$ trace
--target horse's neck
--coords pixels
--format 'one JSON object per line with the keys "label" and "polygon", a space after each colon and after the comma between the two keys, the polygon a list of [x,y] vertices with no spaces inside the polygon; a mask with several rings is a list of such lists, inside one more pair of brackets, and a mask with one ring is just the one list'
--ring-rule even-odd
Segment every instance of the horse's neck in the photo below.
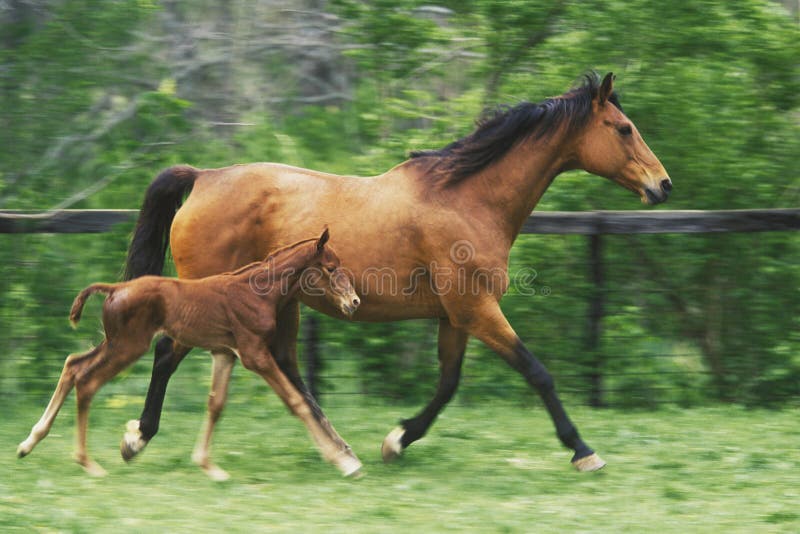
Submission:
{"label": "horse's neck", "polygon": [[500,160],[467,180],[474,181],[477,193],[475,200],[492,214],[494,222],[498,223],[509,242],[513,242],[519,233],[524,223],[556,176],[569,167],[570,159],[563,133],[559,132],[551,138],[537,141],[521,141]]}

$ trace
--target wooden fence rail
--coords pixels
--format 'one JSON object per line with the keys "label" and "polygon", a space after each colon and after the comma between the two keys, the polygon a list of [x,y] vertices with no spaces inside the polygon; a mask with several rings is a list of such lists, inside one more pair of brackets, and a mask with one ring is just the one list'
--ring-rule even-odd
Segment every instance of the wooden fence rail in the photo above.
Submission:
{"label": "wooden fence rail", "polygon": [[[595,355],[588,398],[589,404],[595,406],[602,405],[602,357],[599,353],[599,344],[605,307],[605,281],[602,234],[642,234],[795,231],[800,230],[800,208],[786,209],[759,209],[703,211],[670,211],[652,210],[648,211],[534,212],[523,225],[522,234],[588,235],[589,280],[593,287],[587,306],[588,331],[586,351]],[[99,233],[109,231],[114,225],[125,222],[134,222],[139,210],[66,210],[33,212],[5,210],[0,212],[0,233]],[[304,327],[304,341],[308,382],[312,390],[317,392],[318,346],[319,334],[317,321],[310,321]]]}
{"label": "wooden fence rail", "polygon": [[[522,233],[533,234],[571,234],[576,235],[691,233],[779,231],[800,230],[800,208],[764,209],[697,211],[690,210],[666,211],[657,210],[568,212],[546,211],[534,212],[523,226]],[[107,231],[116,224],[135,220],[139,210],[122,209],[118,210],[72,210],[40,211],[0,210],[0,233],[98,233]]]}

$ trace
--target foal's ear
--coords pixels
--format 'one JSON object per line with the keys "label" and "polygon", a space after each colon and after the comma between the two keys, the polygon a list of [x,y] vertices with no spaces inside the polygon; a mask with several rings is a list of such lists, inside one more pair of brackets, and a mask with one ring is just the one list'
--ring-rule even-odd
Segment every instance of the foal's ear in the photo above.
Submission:
{"label": "foal's ear", "polygon": [[327,242],[329,239],[329,230],[326,226],[323,232],[317,241],[316,247],[318,252],[322,251],[324,246]]}
{"label": "foal's ear", "polygon": [[612,72],[608,72],[601,83],[600,87],[598,91],[598,104],[603,105],[609,99],[613,91],[613,84],[616,77]]}

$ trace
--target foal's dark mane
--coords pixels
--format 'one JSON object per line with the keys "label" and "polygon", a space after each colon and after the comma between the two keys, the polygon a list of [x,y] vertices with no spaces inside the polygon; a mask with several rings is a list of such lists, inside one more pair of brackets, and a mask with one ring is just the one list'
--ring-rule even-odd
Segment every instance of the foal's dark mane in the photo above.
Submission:
{"label": "foal's dark mane", "polygon": [[[561,96],[547,99],[540,103],[522,102],[512,107],[507,105],[487,109],[476,122],[476,129],[470,134],[438,150],[415,151],[410,154],[411,159],[437,158],[427,174],[435,180],[447,185],[457,183],[478,172],[500,159],[516,144],[527,139],[539,140],[552,136],[564,125],[568,136],[585,125],[592,113],[592,100],[597,96],[601,81],[597,73],[591,72],[583,76],[582,83]],[[607,100],[621,110],[621,106],[615,92]]]}

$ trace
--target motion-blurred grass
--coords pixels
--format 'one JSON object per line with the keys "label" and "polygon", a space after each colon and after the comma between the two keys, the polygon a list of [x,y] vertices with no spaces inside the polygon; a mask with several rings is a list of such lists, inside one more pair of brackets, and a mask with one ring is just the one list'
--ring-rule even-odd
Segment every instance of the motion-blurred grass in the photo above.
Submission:
{"label": "motion-blurred grass", "polygon": [[399,463],[384,466],[379,457],[380,440],[399,418],[410,415],[415,408],[380,405],[375,399],[332,397],[326,413],[364,461],[366,476],[358,481],[341,478],[335,469],[320,459],[300,423],[290,416],[272,393],[242,396],[242,388],[254,385],[240,372],[215,442],[214,457],[232,478],[223,484],[210,481],[188,459],[202,419],[203,384],[178,383],[176,388],[197,390],[197,406],[167,402],[161,432],[139,459],[127,466],[116,450],[126,420],[139,414],[141,398],[126,396],[124,380],[111,384],[98,395],[90,429],[90,450],[110,474],[104,479],[89,478],[71,459],[74,409],[71,397],[49,435],[27,459],[16,460],[14,451],[46,404],[7,406],[0,424],[0,471],[0,530],[52,532],[164,532],[261,531],[324,532],[465,531],[496,532],[631,532],[658,531],[795,532],[800,530],[800,493],[797,413],[748,410],[733,406],[685,410],[666,408],[656,412],[628,412],[579,408],[571,414],[589,443],[609,462],[600,473],[578,474],[569,466],[569,452],[560,448],[544,410],[501,402],[467,406],[456,401],[442,416],[428,437],[411,447]]}

